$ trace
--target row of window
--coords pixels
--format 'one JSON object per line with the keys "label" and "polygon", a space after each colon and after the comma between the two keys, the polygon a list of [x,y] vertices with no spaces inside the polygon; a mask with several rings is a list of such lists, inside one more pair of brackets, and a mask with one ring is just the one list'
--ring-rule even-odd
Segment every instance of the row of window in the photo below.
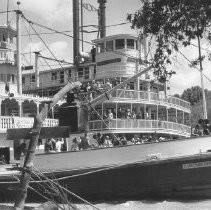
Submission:
{"label": "row of window", "polygon": [[[6,33],[0,33],[0,41],[6,42],[8,40],[6,39],[7,37]],[[9,37],[10,44],[11,43],[13,43],[13,37]]]}
{"label": "row of window", "polygon": [[[63,71],[59,71],[61,72],[52,72],[51,75],[51,81],[59,81],[61,84],[65,82],[65,74],[64,76],[65,72]],[[77,73],[76,77],[87,79],[89,79],[90,76],[89,67],[85,67],[83,68],[79,68],[78,71],[78,75]],[[30,83],[35,83],[36,79],[34,74],[30,75]],[[70,70],[66,73],[68,73],[68,77],[71,78],[72,76],[72,70]],[[22,77],[22,84],[25,85],[26,83],[26,77]]]}
{"label": "row of window", "polygon": [[78,71],[78,76],[79,78],[83,78],[84,76],[84,79],[89,79],[89,67],[84,67],[86,68],[79,68]]}
{"label": "row of window", "polygon": [[0,58],[1,58],[5,59],[6,57],[6,52],[5,51],[1,51],[0,54]]}
{"label": "row of window", "polygon": [[17,79],[16,75],[12,74],[0,74],[0,81],[3,82],[9,82],[16,83]]}
{"label": "row of window", "polygon": [[131,39],[115,39],[117,40],[112,40],[104,42],[98,44],[98,48],[97,48],[99,53],[105,52],[108,51],[112,51],[122,49],[134,49],[138,50],[138,45],[137,40]]}
{"label": "row of window", "polygon": [[[52,72],[51,75],[51,80],[53,81],[57,81],[58,79],[58,73],[56,72]],[[60,83],[64,83],[64,71],[60,71],[59,74],[60,79]]]}

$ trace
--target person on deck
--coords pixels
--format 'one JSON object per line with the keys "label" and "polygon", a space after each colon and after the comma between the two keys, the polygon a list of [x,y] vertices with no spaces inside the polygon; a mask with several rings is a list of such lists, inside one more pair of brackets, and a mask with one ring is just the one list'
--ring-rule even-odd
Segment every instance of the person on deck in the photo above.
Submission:
{"label": "person on deck", "polygon": [[79,150],[77,138],[74,138],[72,142],[71,149],[69,150],[74,151],[75,151]]}
{"label": "person on deck", "polygon": [[108,135],[105,137],[105,141],[104,146],[107,147],[112,147],[113,145],[111,140],[109,136]]}
{"label": "person on deck", "polygon": [[99,133],[97,133],[96,137],[99,147],[102,148],[104,143],[104,137]]}
{"label": "person on deck", "polygon": [[4,154],[0,154],[0,165],[6,164],[6,162]]}
{"label": "person on deck", "polygon": [[111,110],[112,109],[109,109],[108,118],[108,119],[112,120],[110,119],[113,119],[113,114]]}
{"label": "person on deck", "polygon": [[63,139],[57,139],[55,144],[56,150],[56,152],[61,152],[62,148],[62,146],[64,143]]}
{"label": "person on deck", "polygon": [[47,141],[46,141],[44,150],[45,152],[49,152],[53,151],[53,147],[51,139],[47,139]]}

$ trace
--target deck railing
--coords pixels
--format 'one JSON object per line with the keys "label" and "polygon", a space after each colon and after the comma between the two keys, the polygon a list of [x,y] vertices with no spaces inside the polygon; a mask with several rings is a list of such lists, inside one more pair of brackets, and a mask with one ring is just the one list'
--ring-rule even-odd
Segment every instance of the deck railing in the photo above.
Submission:
{"label": "deck railing", "polygon": [[102,121],[100,120],[90,121],[89,124],[89,129],[92,131],[109,130],[116,130],[124,132],[149,132],[158,131],[166,133],[170,132],[170,131],[176,134],[183,134],[187,135],[191,134],[191,130],[190,126],[185,125],[173,122],[162,121],[156,120],[126,119],[113,119],[111,120],[106,120]]}
{"label": "deck railing", "polygon": [[[33,126],[34,118],[28,117],[18,117],[4,116],[0,116],[0,133],[5,133],[7,128],[29,128]],[[45,121],[43,123],[43,127],[51,127],[58,126],[58,120],[56,119],[45,119]]]}
{"label": "deck railing", "polygon": [[190,109],[190,103],[178,98],[172,96],[166,97],[162,94],[148,91],[144,91],[130,90],[121,89],[116,91],[115,90],[112,94],[112,97],[115,98],[130,100],[139,100],[148,101],[165,103],[182,107],[188,109]]}
{"label": "deck railing", "polygon": [[[186,111],[190,111],[190,103],[181,99],[172,96],[166,97],[165,98],[164,94],[147,91],[128,90],[126,89],[118,89],[111,94],[113,100],[118,101],[123,100],[132,102],[131,101],[147,102],[158,103],[161,105],[170,106],[176,106],[177,108],[186,109]],[[97,92],[93,92],[83,93],[80,95],[80,100],[85,100],[83,101],[87,102],[87,99],[92,99],[98,96],[103,93],[103,90],[101,90]]]}

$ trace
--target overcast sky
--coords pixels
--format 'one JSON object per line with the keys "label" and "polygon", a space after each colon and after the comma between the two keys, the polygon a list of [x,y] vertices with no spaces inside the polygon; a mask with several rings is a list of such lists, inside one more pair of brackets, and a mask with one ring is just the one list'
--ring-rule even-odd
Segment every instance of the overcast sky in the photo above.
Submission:
{"label": "overcast sky", "polygon": [[[59,31],[71,31],[67,33],[72,35],[72,0],[21,0],[20,8],[25,16],[29,19],[36,22],[55,29]],[[174,58],[174,64],[173,69],[175,69],[177,73],[171,80],[171,94],[177,93],[181,94],[183,90],[192,86],[200,85],[200,74],[198,70],[189,67],[187,61],[178,53]],[[106,9],[106,24],[111,25],[126,22],[127,13],[134,13],[140,6],[140,0],[107,0]],[[60,59],[72,62],[72,39],[61,35],[53,34],[49,35],[41,35],[43,39],[58,59]],[[22,36],[22,52],[28,52],[37,50],[41,50],[42,55],[47,55],[47,51],[43,43],[35,36]],[[130,29],[130,24],[112,27],[107,28],[107,35],[122,33],[138,34],[138,32]],[[90,12],[84,9],[84,25],[97,25],[97,12]],[[186,49],[182,48],[179,50],[186,55],[188,59],[192,59],[198,57],[198,51],[196,47],[192,46]],[[34,33],[27,22],[23,20],[21,25],[22,29],[22,35],[30,33]],[[211,62],[206,61],[203,65],[204,69],[204,74],[211,79]],[[95,34],[84,34],[84,40],[89,41],[96,38],[98,34],[94,33]],[[97,0],[82,0],[86,3],[90,3],[93,7],[98,8]],[[9,0],[10,4],[10,9],[17,9],[16,0]],[[205,88],[206,88],[211,90],[211,82],[204,78]],[[7,0],[1,0],[1,11],[6,10],[6,4]],[[209,43],[202,41],[202,47],[211,50]],[[37,32],[50,32],[37,26],[36,26],[34,26]],[[0,17],[0,25],[6,21],[6,16],[1,14]],[[10,20],[14,21],[15,19],[14,13],[10,15]],[[89,49],[91,45],[85,43],[85,49]],[[29,63],[30,63],[30,57],[26,56]],[[86,28],[89,30],[95,30],[95,28]],[[31,62],[33,65],[33,57],[31,57]],[[206,50],[202,52],[206,55]],[[42,63],[44,69],[45,68],[44,63]],[[193,43],[197,45],[197,41]]]}

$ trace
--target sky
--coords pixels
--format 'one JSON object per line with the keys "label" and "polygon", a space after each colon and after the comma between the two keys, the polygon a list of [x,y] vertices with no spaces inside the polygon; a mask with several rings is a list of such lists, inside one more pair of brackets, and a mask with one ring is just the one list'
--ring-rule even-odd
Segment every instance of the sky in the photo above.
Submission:
{"label": "sky", "polygon": [[[26,18],[37,23],[39,23],[48,27],[56,29],[58,31],[69,31],[66,33],[72,35],[72,0],[20,0],[21,3],[20,8]],[[174,94],[176,93],[181,94],[183,90],[200,84],[200,72],[196,69],[190,68],[188,61],[183,58],[179,52],[174,57],[174,62],[172,68],[178,73],[171,78],[170,83],[171,85],[170,94]],[[126,22],[127,13],[133,13],[139,9],[141,5],[140,0],[107,0],[106,9],[106,26]],[[50,56],[48,51],[40,39],[36,36],[27,34],[35,33],[33,30],[25,20],[21,20],[21,32],[22,36],[21,41],[21,47],[26,59],[22,58],[25,65],[33,64],[34,60],[34,56],[26,53],[37,51],[40,51],[42,55]],[[42,38],[57,58],[65,61],[72,62],[73,47],[72,46],[72,38],[66,36],[55,34],[43,34]],[[120,33],[138,34],[138,31],[130,29],[130,24],[120,26],[110,27],[107,28],[107,35],[119,34]],[[84,9],[84,25],[97,25],[97,14],[95,11],[91,12]],[[198,55],[198,51],[197,47],[192,46],[187,48],[180,48],[180,51],[189,59],[195,59]],[[211,79],[211,72],[210,70],[211,66],[209,61],[205,61],[203,64],[204,74]],[[97,38],[97,33],[92,34],[84,34],[84,40],[89,42],[92,40]],[[0,0],[0,11],[5,11],[6,9],[7,0]],[[89,3],[96,8],[98,8],[97,0],[83,0],[84,3]],[[210,43],[206,41],[202,40],[202,48],[205,48],[211,51]],[[10,9],[17,9],[16,0],[9,0]],[[50,31],[34,25],[34,27],[38,33],[48,32]],[[204,78],[205,88],[211,90],[211,83],[208,79]],[[0,14],[0,24],[3,24],[6,20],[5,14]],[[91,44],[84,44],[85,51],[89,51],[91,48]],[[13,22],[15,21],[15,16],[12,12],[8,18]],[[39,64],[43,69],[47,68],[45,63],[43,62]],[[89,27],[88,30],[96,30],[93,27]],[[202,50],[203,55],[207,53],[205,50]],[[197,45],[197,41],[193,43]]]}

